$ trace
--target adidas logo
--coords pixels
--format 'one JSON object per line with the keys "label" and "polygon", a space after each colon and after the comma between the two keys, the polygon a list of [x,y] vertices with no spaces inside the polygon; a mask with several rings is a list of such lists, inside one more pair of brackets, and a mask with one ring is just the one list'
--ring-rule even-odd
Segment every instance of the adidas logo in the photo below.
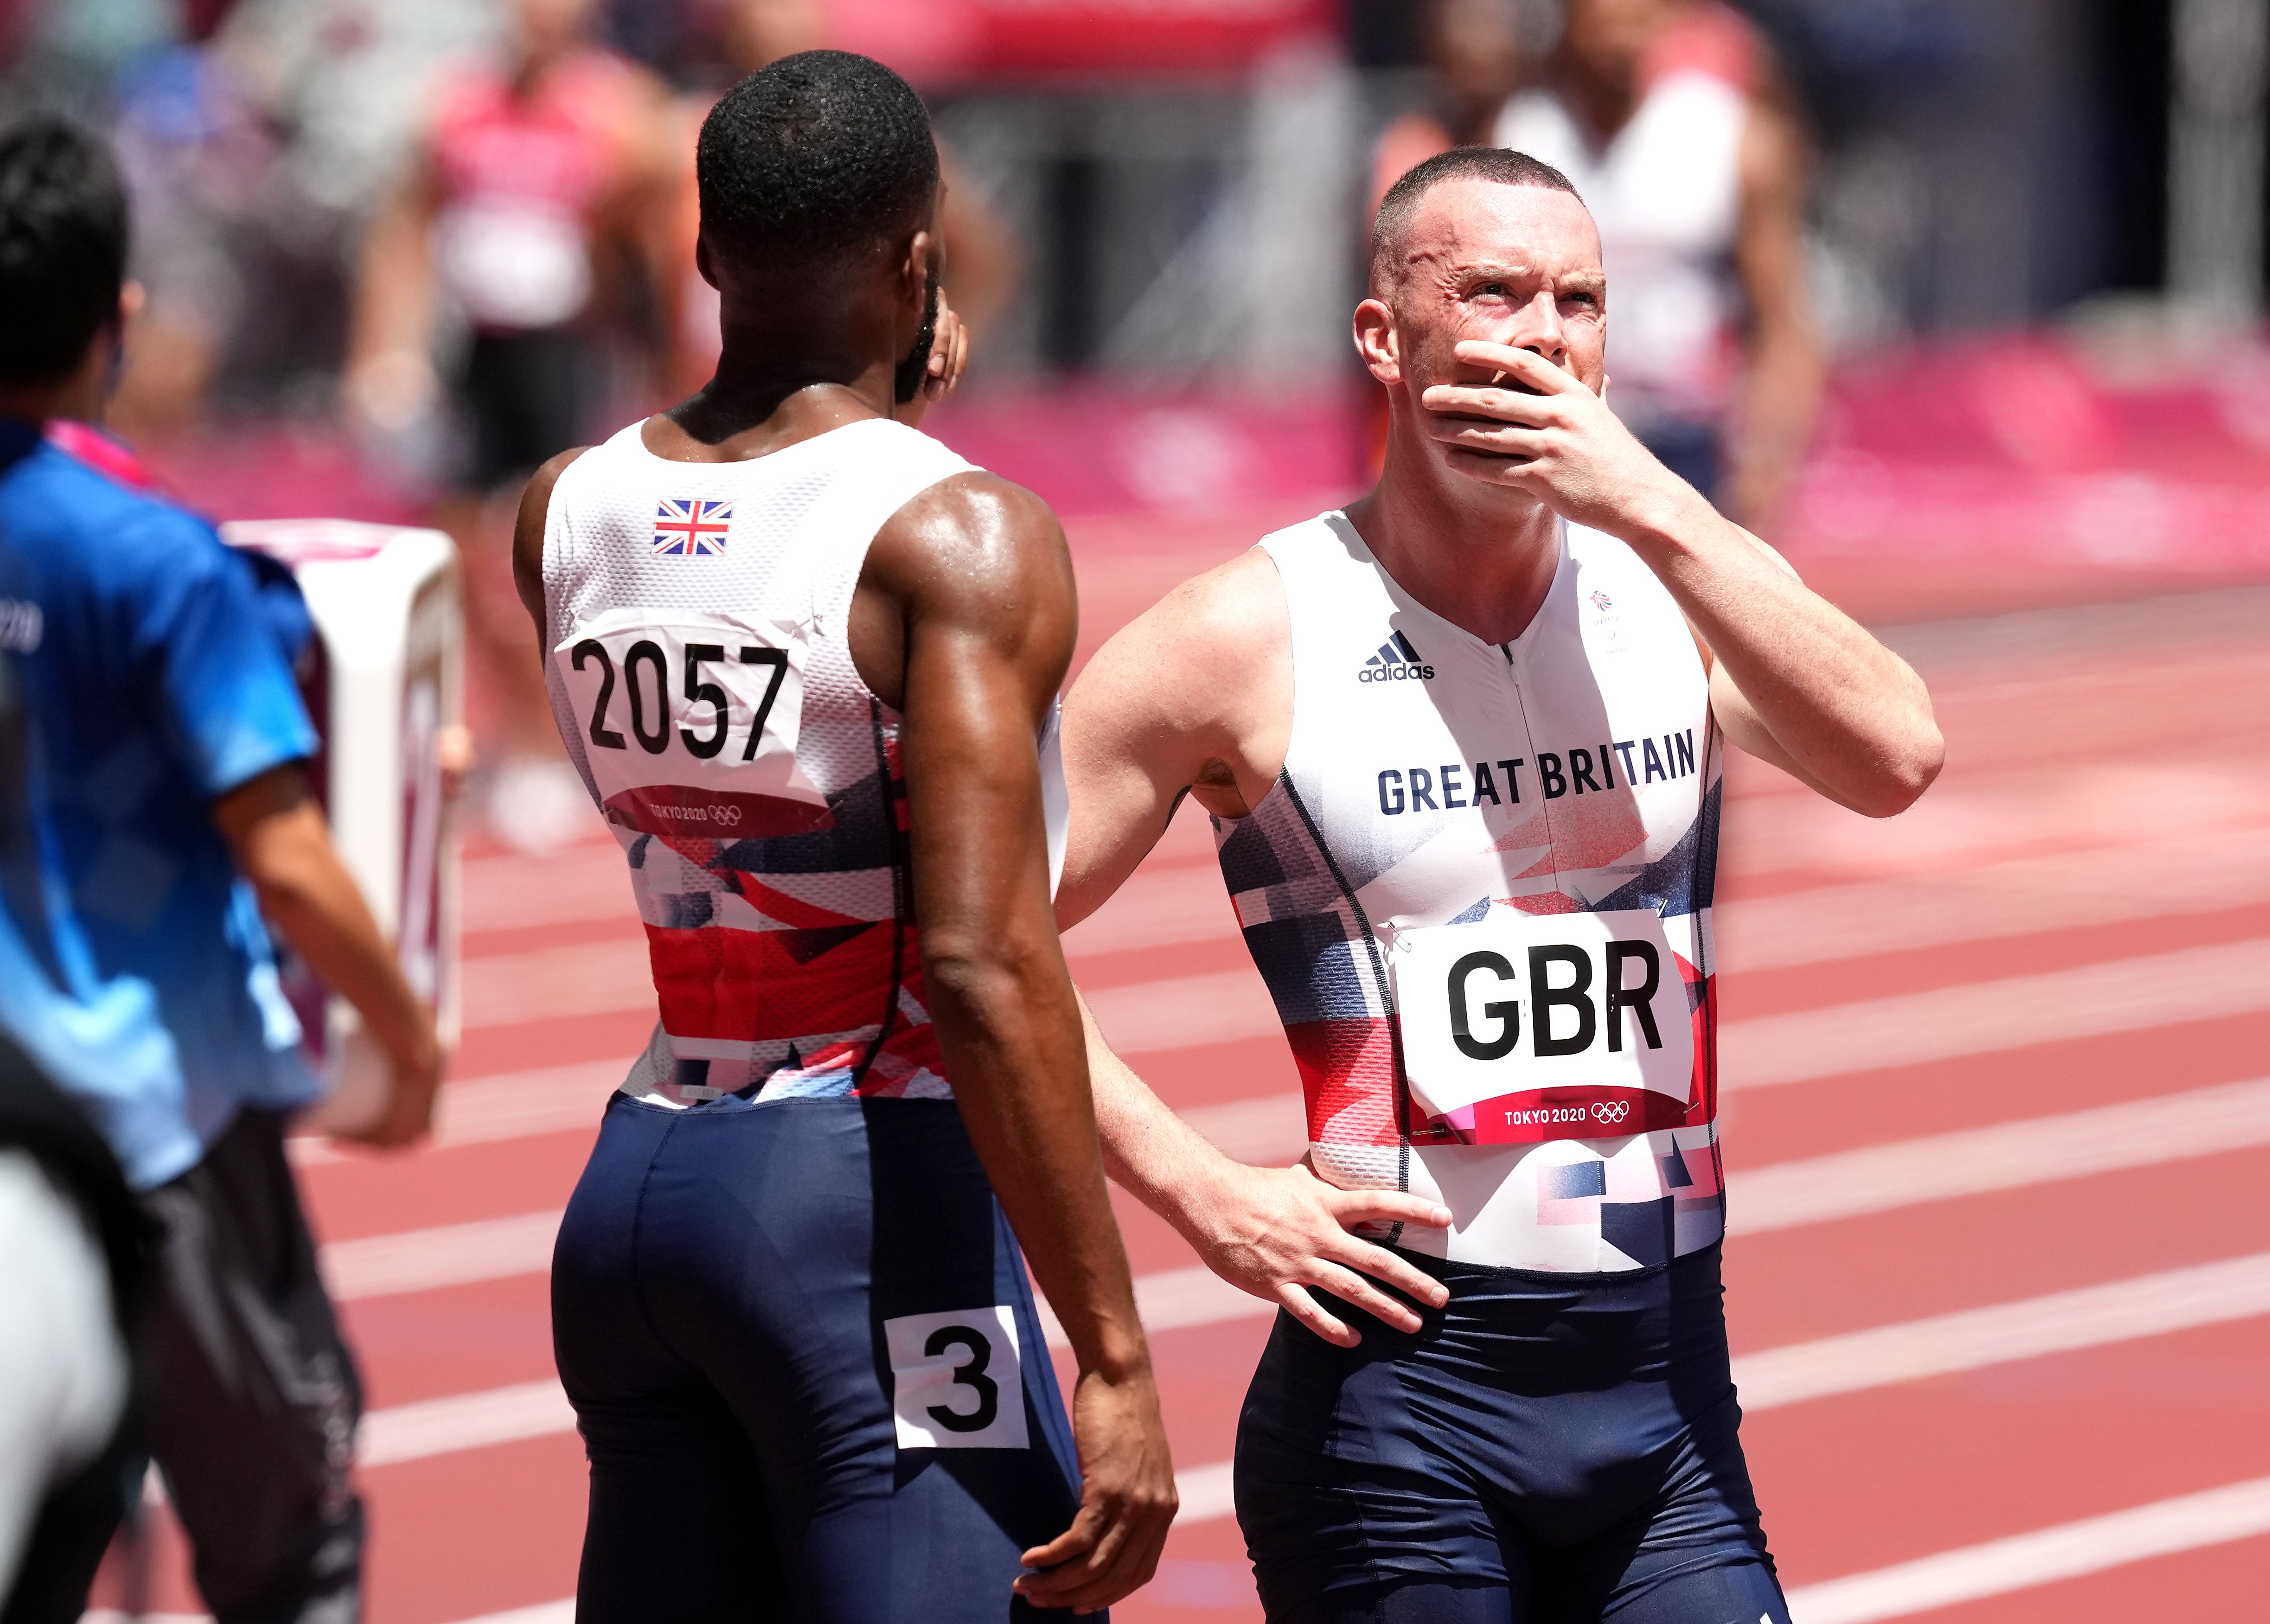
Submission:
{"label": "adidas logo", "polygon": [[1436,673],[1435,668],[1424,661],[1405,634],[1398,631],[1359,669],[1358,680],[1369,683],[1411,680],[1432,680]]}

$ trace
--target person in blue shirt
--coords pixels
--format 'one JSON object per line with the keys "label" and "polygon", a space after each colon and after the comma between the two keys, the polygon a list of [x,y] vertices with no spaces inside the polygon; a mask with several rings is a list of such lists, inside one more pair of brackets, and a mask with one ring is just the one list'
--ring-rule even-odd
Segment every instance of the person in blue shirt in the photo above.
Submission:
{"label": "person in blue shirt", "polygon": [[360,1383],[322,1283],[282,1140],[290,1115],[319,1092],[299,1051],[300,1027],[279,988],[271,924],[315,974],[353,1005],[393,1064],[388,1105],[360,1136],[382,1147],[410,1144],[427,1130],[441,1057],[434,1027],[336,852],[303,767],[318,746],[292,671],[308,625],[283,583],[224,545],[210,524],[142,487],[117,450],[75,426],[97,419],[138,292],[124,281],[128,216],[115,167],[101,145],[62,121],[33,117],[0,137],[0,634],[17,657],[41,745],[50,815],[49,877],[78,923],[96,977],[146,982],[178,1064],[174,1086],[146,1066],[63,1077],[106,1131],[145,1205],[167,1227],[151,1317],[151,1445],[192,1545],[199,1590],[221,1624],[343,1623],[359,1616],[364,1516],[350,1475]]}
{"label": "person in blue shirt", "polygon": [[105,1547],[139,1491],[144,1461],[133,1406],[133,1339],[149,1258],[149,1227],[103,1135],[54,1083],[58,1076],[89,1082],[130,1073],[155,1088],[179,1088],[178,1065],[147,983],[128,978],[100,982],[41,856],[48,841],[33,732],[12,649],[28,626],[8,613],[25,600],[9,597],[5,552],[0,552],[0,1619],[10,1624],[77,1624]]}

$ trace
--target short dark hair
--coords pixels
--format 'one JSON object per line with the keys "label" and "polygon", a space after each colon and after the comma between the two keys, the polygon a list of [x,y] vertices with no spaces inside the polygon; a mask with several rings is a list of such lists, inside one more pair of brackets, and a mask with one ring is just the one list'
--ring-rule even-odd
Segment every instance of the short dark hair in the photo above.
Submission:
{"label": "short dark hair", "polygon": [[0,133],[0,383],[38,384],[59,379],[78,365],[98,334],[117,316],[128,254],[128,209],[123,183],[108,150],[100,139],[64,119],[41,114],[26,118]]}
{"label": "short dark hair", "polygon": [[783,57],[743,79],[719,101],[703,122],[696,150],[701,230],[714,254],[722,251],[738,260],[795,270],[883,248],[919,221],[936,197],[940,167],[929,119],[920,98],[903,78],[872,58],[835,50],[815,50]]}
{"label": "short dark hair", "polygon": [[1371,267],[1376,281],[1383,256],[1404,231],[1425,194],[1441,182],[1455,179],[1475,179],[1512,186],[1529,186],[1564,191],[1582,198],[1576,189],[1562,171],[1524,152],[1504,147],[1462,146],[1429,157],[1406,172],[1385,194],[1374,221],[1371,241]]}

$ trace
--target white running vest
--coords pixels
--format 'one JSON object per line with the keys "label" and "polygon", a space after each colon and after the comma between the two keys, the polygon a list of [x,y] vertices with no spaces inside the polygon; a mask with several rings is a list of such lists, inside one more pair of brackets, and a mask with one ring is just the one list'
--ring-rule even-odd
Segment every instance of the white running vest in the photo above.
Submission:
{"label": "white running vest", "polygon": [[[562,741],[625,851],[646,931],[662,1020],[623,1089],[664,1104],[693,1105],[723,1095],[949,1097],[924,988],[906,856],[907,800],[898,745],[900,718],[866,688],[847,642],[849,611],[869,545],[881,525],[919,493],[973,466],[929,437],[885,419],[854,422],[754,460],[717,463],[670,461],[647,451],[636,422],[571,463],[555,485],[547,517],[543,574],[551,638],[546,679]],[[1052,723],[1043,749],[1052,870],[1061,866],[1064,797]]]}
{"label": "white running vest", "polygon": [[1740,151],[1749,112],[1743,94],[1722,78],[1697,71],[1677,71],[1653,85],[1628,123],[1602,148],[1595,148],[1560,100],[1545,91],[1529,91],[1509,100],[1497,122],[1494,139],[1561,169],[1576,187],[1599,227],[1610,292],[1607,365],[1618,412],[1637,426],[1665,414],[1698,421],[1716,419],[1726,403],[1734,369],[1733,337],[1737,296],[1731,275],[1739,216]]}
{"label": "white running vest", "polygon": [[1614,1272],[1657,1264],[1716,1242],[1724,1230],[1716,1116],[1711,908],[1723,760],[1703,665],[1686,620],[1665,589],[1628,547],[1599,532],[1564,526],[1558,569],[1542,607],[1523,635],[1502,646],[1484,642],[1416,603],[1380,567],[1344,515],[1332,513],[1265,537],[1290,612],[1294,689],[1293,729],[1281,778],[1248,817],[1215,819],[1219,858],[1250,952],[1271,991],[1303,1079],[1313,1165],[1341,1186],[1400,1189],[1442,1200],[1457,1216],[1451,1230],[1406,1229],[1398,1243],[1458,1260],[1544,1272]]}

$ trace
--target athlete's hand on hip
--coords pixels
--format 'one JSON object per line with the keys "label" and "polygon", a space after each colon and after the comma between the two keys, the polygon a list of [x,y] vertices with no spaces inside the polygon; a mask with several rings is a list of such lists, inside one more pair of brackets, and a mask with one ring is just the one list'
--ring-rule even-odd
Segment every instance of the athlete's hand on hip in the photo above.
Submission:
{"label": "athlete's hand on hip", "polygon": [[1532,494],[1570,522],[1616,534],[1635,525],[1660,525],[1678,508],[1704,500],[1658,460],[1584,382],[1532,351],[1467,339],[1456,345],[1457,358],[1469,367],[1492,368],[1501,378],[1488,385],[1430,385],[1421,396],[1429,435],[1452,448],[1452,464],[1469,476]]}
{"label": "athlete's hand on hip", "polygon": [[1013,1588],[1035,1605],[1090,1613],[1116,1603],[1151,1579],[1179,1503],[1154,1381],[1147,1366],[1115,1382],[1094,1371],[1082,1373],[1073,1391],[1072,1422],[1083,1482],[1080,1505],[1072,1526],[1056,1539],[1022,1554],[1021,1561],[1035,1571],[1019,1577]]}
{"label": "athlete's hand on hip", "polygon": [[1451,1212],[1435,1202],[1392,1190],[1343,1190],[1320,1178],[1304,1163],[1287,1168],[1261,1168],[1231,1161],[1181,1212],[1184,1233],[1211,1270],[1256,1297],[1279,1303],[1314,1333],[1339,1346],[1353,1347],[1361,1340],[1358,1331],[1323,1308],[1309,1288],[1332,1294],[1398,1331],[1417,1331],[1422,1324],[1420,1313],[1373,1282],[1381,1281],[1429,1308],[1438,1308],[1448,1299],[1445,1288],[1397,1254],[1350,1233],[1354,1225],[1399,1223],[1441,1228],[1452,1222]]}

